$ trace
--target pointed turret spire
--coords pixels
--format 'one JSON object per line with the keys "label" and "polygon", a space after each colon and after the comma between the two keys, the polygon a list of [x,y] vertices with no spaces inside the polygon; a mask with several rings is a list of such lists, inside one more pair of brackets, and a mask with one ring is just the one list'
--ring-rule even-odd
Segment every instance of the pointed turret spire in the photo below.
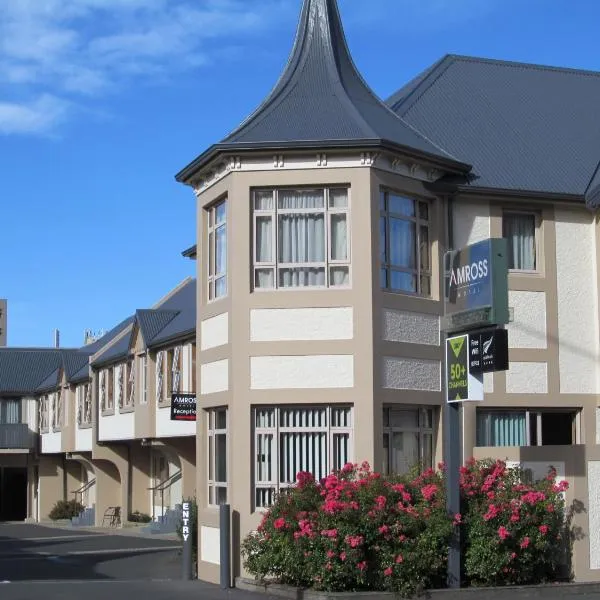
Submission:
{"label": "pointed turret spire", "polygon": [[372,92],[359,73],[351,57],[344,33],[336,0],[304,0],[294,47],[284,71],[274,88],[254,113],[220,143],[208,150],[177,177],[185,181],[190,169],[197,170],[218,151],[304,147],[318,148],[364,146],[387,146],[419,155],[461,170],[468,168],[423,136],[394,113]]}

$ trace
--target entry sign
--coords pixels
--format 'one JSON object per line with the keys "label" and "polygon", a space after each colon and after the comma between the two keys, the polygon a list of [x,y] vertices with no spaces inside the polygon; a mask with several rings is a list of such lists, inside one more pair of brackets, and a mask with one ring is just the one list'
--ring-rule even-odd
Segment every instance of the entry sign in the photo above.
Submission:
{"label": "entry sign", "polygon": [[171,396],[171,421],[196,421],[196,394],[173,393]]}
{"label": "entry sign", "polygon": [[478,401],[483,400],[483,375],[471,373],[469,367],[469,338],[468,334],[448,338],[446,344],[447,362],[447,402],[451,403],[463,401]]}

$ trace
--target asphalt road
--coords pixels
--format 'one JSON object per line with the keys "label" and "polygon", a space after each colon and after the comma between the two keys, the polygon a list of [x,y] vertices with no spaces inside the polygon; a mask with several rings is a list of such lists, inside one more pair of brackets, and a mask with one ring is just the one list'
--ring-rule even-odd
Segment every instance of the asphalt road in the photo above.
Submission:
{"label": "asphalt road", "polygon": [[179,541],[122,534],[101,533],[24,524],[0,524],[0,599],[5,600],[82,600],[129,600],[142,597],[146,600],[197,600],[260,600],[261,596],[238,590],[222,591],[219,587],[196,581],[183,581]]}

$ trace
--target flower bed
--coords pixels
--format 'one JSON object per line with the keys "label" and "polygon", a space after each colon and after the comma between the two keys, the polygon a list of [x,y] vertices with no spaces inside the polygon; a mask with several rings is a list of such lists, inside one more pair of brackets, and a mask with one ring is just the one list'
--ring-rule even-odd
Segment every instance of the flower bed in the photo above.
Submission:
{"label": "flower bed", "polygon": [[500,462],[476,462],[472,460],[461,471],[462,515],[448,515],[446,510],[444,466],[410,477],[385,477],[371,471],[368,464],[347,466],[317,483],[309,473],[298,473],[296,486],[282,493],[264,517],[258,529],[244,540],[242,550],[246,569],[259,580],[270,579],[283,584],[331,592],[354,591],[392,591],[406,596],[445,586],[448,546],[454,527],[460,527],[464,546],[464,582],[473,585],[507,585],[537,583],[556,579],[564,551],[563,544],[565,482],[556,483],[556,473],[552,471],[544,481],[529,485],[521,484],[521,473]]}

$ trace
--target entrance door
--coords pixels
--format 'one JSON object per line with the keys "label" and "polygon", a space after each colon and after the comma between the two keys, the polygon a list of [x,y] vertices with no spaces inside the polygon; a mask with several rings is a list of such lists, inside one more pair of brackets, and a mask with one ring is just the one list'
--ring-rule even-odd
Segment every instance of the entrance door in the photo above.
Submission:
{"label": "entrance door", "polygon": [[24,521],[27,516],[27,468],[20,468],[5,467],[0,469],[0,521]]}

